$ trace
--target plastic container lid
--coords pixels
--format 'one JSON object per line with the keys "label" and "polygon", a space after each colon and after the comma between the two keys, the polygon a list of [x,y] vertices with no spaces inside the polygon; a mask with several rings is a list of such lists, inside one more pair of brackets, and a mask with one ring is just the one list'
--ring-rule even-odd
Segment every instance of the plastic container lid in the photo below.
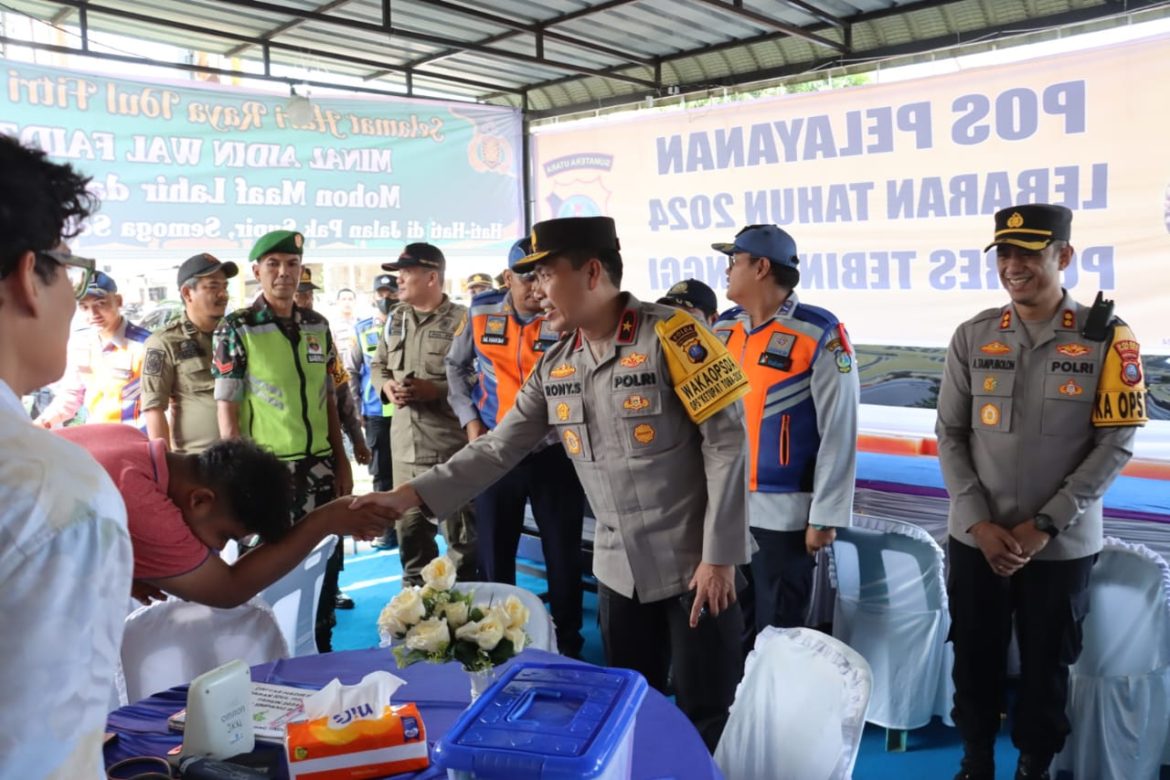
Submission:
{"label": "plastic container lid", "polygon": [[646,681],[638,672],[578,664],[518,663],[507,670],[457,721],[435,748],[434,759],[440,768],[470,772],[480,778],[506,778],[510,780],[562,780],[600,777],[630,731],[647,689]]}

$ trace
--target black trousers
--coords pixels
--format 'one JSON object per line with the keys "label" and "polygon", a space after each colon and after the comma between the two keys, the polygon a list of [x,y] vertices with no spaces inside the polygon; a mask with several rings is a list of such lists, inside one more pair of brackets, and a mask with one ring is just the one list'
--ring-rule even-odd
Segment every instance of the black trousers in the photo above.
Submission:
{"label": "black trousers", "polygon": [[639,671],[655,689],[667,694],[668,681],[672,676],[677,705],[696,727],[710,751],[714,751],[725,726],[736,688],[743,674],[741,639],[743,616],[738,601],[717,617],[703,616],[694,630],[688,624],[694,593],[643,604],[636,598],[628,598],[598,583],[599,619],[607,665]]}
{"label": "black trousers", "polygon": [[778,531],[752,527],[751,532],[759,548],[752,557],[751,568],[754,596],[756,632],[761,631],[768,626],[788,628],[804,626],[811,596],[815,558],[808,553],[805,544],[805,531]]}
{"label": "black trousers", "polygon": [[948,589],[955,660],[953,676],[955,685],[953,716],[964,742],[978,749],[992,746],[999,727],[1004,698],[1007,658],[1014,618],[1022,671],[1012,733],[1013,744],[1023,753],[1049,758],[1062,750],[1071,727],[1065,713],[1068,694],[1069,668],[1082,651],[1082,622],[1088,611],[1088,582],[1096,556],[1063,561],[1032,561],[1008,579],[995,574],[979,549],[951,539],[948,546],[949,566]]}
{"label": "black trousers", "polygon": [[531,502],[535,521],[540,533],[549,586],[549,606],[556,628],[558,648],[563,655],[578,656],[582,647],[582,532],[585,498],[575,470],[560,443],[527,455],[511,472],[483,492],[474,501],[480,567],[487,581],[515,584],[517,549],[522,532],[526,500]]}
{"label": "black trousers", "polygon": [[393,476],[390,437],[390,427],[393,417],[373,416],[363,417],[364,421],[365,442],[372,454],[372,459],[368,469],[373,479],[373,490],[381,492],[393,490]]}

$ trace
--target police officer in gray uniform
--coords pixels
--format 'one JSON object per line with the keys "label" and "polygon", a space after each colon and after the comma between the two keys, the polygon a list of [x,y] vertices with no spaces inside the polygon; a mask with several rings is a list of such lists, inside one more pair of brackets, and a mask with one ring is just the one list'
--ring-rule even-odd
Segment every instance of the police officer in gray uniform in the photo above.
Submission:
{"label": "police officer in gray uniform", "polygon": [[1069,668],[1081,651],[1081,625],[1087,612],[1089,572],[1102,546],[1102,495],[1131,456],[1136,427],[1145,423],[1145,391],[1137,342],[1127,326],[1112,316],[1112,303],[1100,299],[1092,308],[1079,305],[1061,286],[1060,273],[1072,259],[1070,210],[1059,206],[1032,204],[1003,209],[995,215],[996,234],[987,250],[996,249],[998,272],[1012,302],[983,312],[959,326],[950,344],[938,404],[937,432],[940,463],[951,502],[949,513],[949,595],[955,656],[953,717],[964,741],[965,754],[957,780],[994,779],[993,750],[1002,710],[1007,654],[1014,617],[1021,660],[1021,677],[1011,736],[1020,753],[1016,779],[1049,778],[1049,765],[1070,732],[1066,709]]}
{"label": "police officer in gray uniform", "polygon": [[490,434],[479,438],[441,465],[389,493],[365,495],[354,503],[377,502],[401,512],[421,505],[437,516],[450,511],[505,475],[553,429],[574,467],[597,518],[593,568],[599,582],[599,616],[607,664],[637,669],[658,689],[665,689],[671,668],[679,708],[694,722],[710,748],[715,748],[742,672],[742,614],[735,600],[735,567],[749,560],[745,429],[741,400],[748,388],[746,376],[714,335],[687,313],[639,301],[620,290],[622,263],[613,220],[606,217],[555,219],[535,225],[532,253],[513,268],[535,267],[542,301],[551,329],[569,334],[545,352],[516,398],[515,405]]}

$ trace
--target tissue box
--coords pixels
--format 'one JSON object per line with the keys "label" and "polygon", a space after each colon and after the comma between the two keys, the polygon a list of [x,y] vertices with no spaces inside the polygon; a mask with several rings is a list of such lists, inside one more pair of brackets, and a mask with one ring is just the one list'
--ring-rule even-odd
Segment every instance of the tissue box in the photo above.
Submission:
{"label": "tissue box", "polygon": [[648,689],[644,677],[630,670],[601,668],[585,665],[520,663],[514,665],[459,718],[435,748],[435,764],[446,770],[450,780],[628,780],[632,767],[634,724],[638,710]]}
{"label": "tissue box", "polygon": [[373,712],[350,713],[288,723],[285,741],[290,780],[356,780],[374,778],[428,768],[429,760],[425,727],[416,706],[411,703],[399,706],[386,706],[380,718],[369,717]]}

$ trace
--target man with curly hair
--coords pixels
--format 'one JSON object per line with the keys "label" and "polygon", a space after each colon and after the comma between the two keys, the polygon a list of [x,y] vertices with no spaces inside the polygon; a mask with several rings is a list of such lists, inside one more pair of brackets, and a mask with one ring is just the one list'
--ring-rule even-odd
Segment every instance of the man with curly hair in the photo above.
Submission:
{"label": "man with curly hair", "polygon": [[82,449],[33,425],[19,397],[60,379],[65,371],[70,324],[78,301],[87,291],[95,263],[72,255],[62,241],[76,235],[97,205],[86,190],[89,180],[68,165],[52,163],[42,151],[24,147],[11,137],[0,136],[0,567],[0,606],[4,630],[0,632],[0,687],[5,693],[0,715],[0,778],[103,778],[102,738],[119,655],[131,578],[132,556],[124,505],[109,477]]}
{"label": "man with curly hair", "polygon": [[[290,512],[293,501],[292,479],[282,460],[249,439],[221,440],[198,455],[169,452],[163,439],[152,440],[128,426],[107,424],[71,427],[58,434],[85,448],[106,469],[124,498],[134,555],[134,596],[145,603],[168,594],[217,608],[239,606],[292,570],[329,534],[351,534],[365,539],[381,534],[392,517],[388,511],[349,510],[349,499],[330,502],[310,512],[294,526]],[[265,543],[229,566],[218,555],[227,542],[256,533]]]}

